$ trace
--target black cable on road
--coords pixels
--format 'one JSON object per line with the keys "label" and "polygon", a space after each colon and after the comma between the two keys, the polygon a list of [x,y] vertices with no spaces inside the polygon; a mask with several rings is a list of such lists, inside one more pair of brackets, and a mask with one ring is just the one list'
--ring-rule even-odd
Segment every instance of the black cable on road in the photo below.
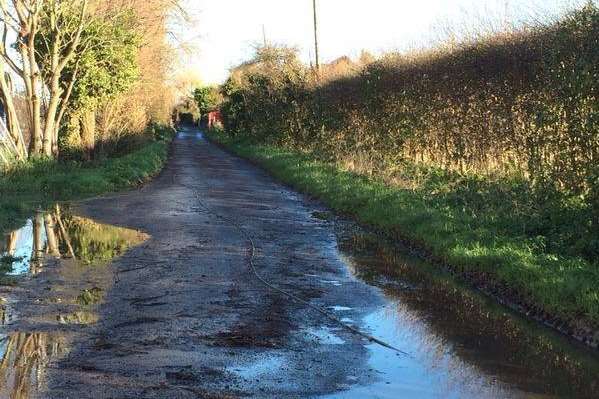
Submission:
{"label": "black cable on road", "polygon": [[[296,295],[279,288],[262,277],[258,272],[254,262],[256,250],[255,241],[251,234],[233,219],[219,214],[206,205],[201,199],[199,194],[195,193],[196,197],[198,201],[199,207],[203,209],[206,213],[211,214],[234,227],[243,235],[249,244],[249,253],[248,262],[251,271],[257,280],[267,287],[299,303],[303,304],[325,316],[337,324],[354,334],[363,337],[369,341],[406,356],[411,356],[410,354],[382,340],[372,336],[362,331],[357,328],[345,323],[333,314],[301,298]],[[186,186],[188,188],[195,191],[192,187]]]}

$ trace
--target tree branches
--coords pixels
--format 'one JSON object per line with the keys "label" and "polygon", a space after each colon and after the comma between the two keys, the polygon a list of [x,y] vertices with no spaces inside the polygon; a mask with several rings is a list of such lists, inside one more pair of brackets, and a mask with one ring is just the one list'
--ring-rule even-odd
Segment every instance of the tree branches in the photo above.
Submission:
{"label": "tree branches", "polygon": [[[63,70],[75,56],[84,29],[88,20],[87,15],[88,0],[61,1],[57,0],[11,0],[10,5],[4,0],[0,0],[2,31],[2,39],[0,43],[0,53],[3,63],[9,65],[13,72],[23,80],[27,99],[28,119],[30,142],[29,151],[31,155],[53,156],[56,152],[58,128],[64,113],[59,105],[65,102],[64,95],[70,96],[71,92],[68,88],[72,85],[67,81],[65,92],[61,79]],[[0,78],[4,103],[11,102],[12,93]],[[8,45],[9,36],[15,36],[14,48],[17,51],[11,51]],[[15,119],[13,128],[18,128],[18,119]],[[41,107],[43,99],[45,106]]]}

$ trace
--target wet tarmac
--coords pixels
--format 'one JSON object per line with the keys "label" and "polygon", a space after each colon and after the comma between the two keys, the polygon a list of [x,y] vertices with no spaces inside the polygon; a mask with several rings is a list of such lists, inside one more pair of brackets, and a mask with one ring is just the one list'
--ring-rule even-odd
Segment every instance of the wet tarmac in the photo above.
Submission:
{"label": "wet tarmac", "polygon": [[[329,213],[323,206],[275,182],[264,172],[206,142],[198,131],[182,130],[174,143],[170,160],[160,177],[141,189],[36,213],[22,228],[7,235],[0,245],[0,265],[17,284],[1,288],[0,369],[0,398],[544,398],[599,398],[599,357],[595,353],[514,314],[398,248]],[[252,272],[250,259],[261,277],[281,289],[335,315],[340,321],[401,349],[401,353],[364,339],[316,311],[264,285]]]}

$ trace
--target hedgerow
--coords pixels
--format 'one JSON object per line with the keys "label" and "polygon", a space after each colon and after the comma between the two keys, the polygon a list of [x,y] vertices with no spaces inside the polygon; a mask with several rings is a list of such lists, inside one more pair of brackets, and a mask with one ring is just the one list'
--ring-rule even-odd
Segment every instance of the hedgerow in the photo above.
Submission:
{"label": "hedgerow", "polygon": [[294,51],[286,48],[259,48],[256,58],[236,69],[223,88],[225,99],[223,107],[227,131],[259,142],[308,152],[322,160],[334,162],[348,170],[379,178],[408,189],[435,182],[439,185],[429,192],[431,197],[449,199],[471,217],[500,225],[502,233],[533,239],[544,252],[579,256],[594,263],[599,256],[599,8],[590,4],[549,25],[530,27],[518,31],[496,35],[460,45],[446,46],[415,54],[390,54],[351,73],[331,78],[319,77],[298,60]]}

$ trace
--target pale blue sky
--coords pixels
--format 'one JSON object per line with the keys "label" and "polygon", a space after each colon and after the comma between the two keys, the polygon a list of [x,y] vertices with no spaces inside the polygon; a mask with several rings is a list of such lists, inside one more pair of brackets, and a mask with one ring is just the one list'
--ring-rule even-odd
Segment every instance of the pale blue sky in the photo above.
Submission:
{"label": "pale blue sky", "polygon": [[[442,35],[446,26],[458,31],[471,30],[481,26],[501,27],[508,22],[516,24],[533,18],[543,19],[559,14],[584,0],[318,0],[321,58],[325,62],[343,55],[357,56],[363,48],[374,53],[392,50],[404,50],[412,47],[425,46]],[[298,47],[304,60],[308,62],[313,55],[312,16],[312,0],[186,0],[190,11],[196,22],[183,36],[196,48],[182,68],[196,70],[206,83],[220,83],[227,75],[228,69],[249,58],[252,53],[252,45],[262,42],[262,25],[270,42]]]}

